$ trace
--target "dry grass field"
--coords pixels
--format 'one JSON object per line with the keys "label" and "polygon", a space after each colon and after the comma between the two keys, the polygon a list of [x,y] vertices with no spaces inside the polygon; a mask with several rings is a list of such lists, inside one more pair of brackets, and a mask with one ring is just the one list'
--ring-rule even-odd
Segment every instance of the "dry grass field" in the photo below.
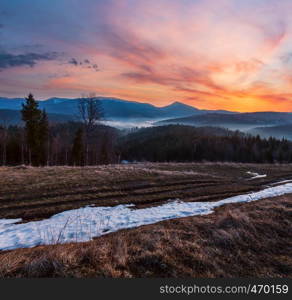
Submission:
{"label": "dry grass field", "polygon": [[[292,165],[263,165],[220,163],[189,163],[185,164],[165,163],[158,164],[147,163],[141,164],[103,166],[80,168],[82,167],[48,167],[44,168],[22,167],[0,167],[0,218],[21,218],[25,221],[38,220],[69,209],[82,207],[86,205],[111,206],[119,204],[132,203],[141,206],[160,204],[170,199],[178,198],[184,201],[214,201],[251,191],[256,191],[271,183],[283,180],[292,179]],[[267,175],[267,177],[250,180],[252,176],[246,173],[249,171]]]}
{"label": "dry grass field", "polygon": [[[45,246],[0,252],[0,277],[249,277],[292,277],[292,261],[291,257],[292,243],[292,195],[279,197],[248,203],[226,205],[217,209],[213,214],[166,221],[133,229],[123,230],[97,238],[90,242]],[[292,165],[264,165],[217,163],[159,164],[137,164],[89,167],[56,167],[36,168],[20,166],[0,168],[0,218],[22,218],[24,222],[46,218],[63,211],[88,205],[105,206],[113,206],[118,204],[135,203],[138,208],[160,204],[170,199],[178,198],[184,201],[216,201],[232,196],[262,189],[279,181],[292,179]],[[252,172],[268,176],[254,179],[246,172]]]}

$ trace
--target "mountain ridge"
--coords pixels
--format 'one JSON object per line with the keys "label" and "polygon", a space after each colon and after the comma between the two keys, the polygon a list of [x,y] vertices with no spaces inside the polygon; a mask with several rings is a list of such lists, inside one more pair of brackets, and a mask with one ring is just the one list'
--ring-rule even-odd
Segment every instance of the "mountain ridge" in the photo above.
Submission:
{"label": "mountain ridge", "polygon": [[[110,120],[121,119],[151,119],[155,120],[190,116],[194,114],[204,114],[213,111],[203,110],[194,107],[181,102],[175,101],[168,105],[161,107],[156,106],[152,104],[109,97],[95,97],[100,100],[105,114],[105,118]],[[49,113],[53,113],[69,115],[76,115],[78,112],[78,100],[81,98],[64,98],[52,97],[45,100],[37,100],[39,104],[40,109],[45,109]],[[21,104],[24,100],[24,98],[10,98],[0,97],[0,109],[4,109],[21,110]],[[214,111],[216,112],[220,113],[222,111]]]}
{"label": "mountain ridge", "polygon": [[292,113],[286,112],[255,112],[253,113],[239,113],[235,114],[213,113],[202,114],[179,118],[168,119],[156,122],[155,125],[180,124],[184,125],[199,126],[217,126],[231,129],[244,130],[248,130],[254,127],[264,126],[266,127],[280,125],[292,124]]}
{"label": "mountain ridge", "polygon": [[[109,97],[96,97],[101,103],[104,114],[104,120],[109,121],[131,122],[133,121],[141,124],[148,121],[156,125],[177,124],[196,126],[213,126],[246,131],[256,127],[292,124],[292,113],[280,112],[264,112],[242,113],[220,110],[202,110],[178,101],[174,101],[168,105],[162,107],[158,107],[152,104]],[[47,113],[52,115],[53,119],[62,120],[62,115],[64,121],[71,119],[78,119],[78,108],[79,98],[66,98],[52,97],[45,100],[38,100],[40,109],[45,109]],[[0,117],[0,122],[5,122],[5,110],[12,110],[6,113],[12,118],[13,110],[15,115],[15,120],[19,118],[19,114],[24,98],[10,98],[0,97],[0,110],[2,110]]]}
{"label": "mountain ridge", "polygon": [[[21,125],[22,123],[22,119],[20,110],[4,109],[0,109],[0,127],[4,125],[4,126],[11,125]],[[48,113],[48,118],[51,123],[59,123],[71,121],[78,121],[73,116],[61,114],[52,113]]]}

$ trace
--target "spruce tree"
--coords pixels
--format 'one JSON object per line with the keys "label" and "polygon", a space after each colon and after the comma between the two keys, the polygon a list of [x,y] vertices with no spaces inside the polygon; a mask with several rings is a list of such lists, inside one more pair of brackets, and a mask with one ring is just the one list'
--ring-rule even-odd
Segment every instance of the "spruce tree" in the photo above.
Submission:
{"label": "spruce tree", "polygon": [[27,98],[25,98],[25,103],[22,104],[22,108],[21,112],[22,116],[22,120],[25,122],[26,140],[28,146],[29,156],[29,164],[37,166],[40,164],[40,137],[39,133],[40,123],[42,116],[42,112],[38,108],[38,104],[35,100],[32,94],[29,94]]}
{"label": "spruce tree", "polygon": [[84,154],[83,135],[83,131],[80,127],[76,132],[73,143],[72,152],[72,164],[75,165],[79,165],[79,166],[84,164]]}

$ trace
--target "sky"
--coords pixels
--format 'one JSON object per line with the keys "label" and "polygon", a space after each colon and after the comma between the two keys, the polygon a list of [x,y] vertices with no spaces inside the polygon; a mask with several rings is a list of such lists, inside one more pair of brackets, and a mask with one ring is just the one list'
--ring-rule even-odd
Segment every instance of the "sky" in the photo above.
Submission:
{"label": "sky", "polygon": [[98,96],[113,97],[150,103],[160,107],[178,101],[203,109],[225,109],[235,111],[292,111],[292,0],[107,0],[1,0],[0,7],[0,97],[23,97],[31,91],[38,100],[53,97],[75,98],[87,93],[94,93]]}

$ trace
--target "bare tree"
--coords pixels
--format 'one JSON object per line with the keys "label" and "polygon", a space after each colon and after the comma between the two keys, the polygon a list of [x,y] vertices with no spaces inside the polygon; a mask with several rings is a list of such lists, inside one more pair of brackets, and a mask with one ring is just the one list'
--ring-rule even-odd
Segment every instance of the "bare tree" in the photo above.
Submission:
{"label": "bare tree", "polygon": [[94,130],[95,125],[102,119],[103,115],[103,111],[102,107],[101,102],[95,95],[91,93],[86,96],[81,97],[79,100],[78,106],[79,116],[84,126],[85,148],[85,165],[89,165],[89,146],[91,138],[91,136]]}
{"label": "bare tree", "polygon": [[8,130],[9,124],[11,123],[12,119],[11,117],[7,116],[3,116],[1,117],[0,130],[0,139],[2,146],[2,165],[4,165],[5,167],[7,160],[7,148]]}

